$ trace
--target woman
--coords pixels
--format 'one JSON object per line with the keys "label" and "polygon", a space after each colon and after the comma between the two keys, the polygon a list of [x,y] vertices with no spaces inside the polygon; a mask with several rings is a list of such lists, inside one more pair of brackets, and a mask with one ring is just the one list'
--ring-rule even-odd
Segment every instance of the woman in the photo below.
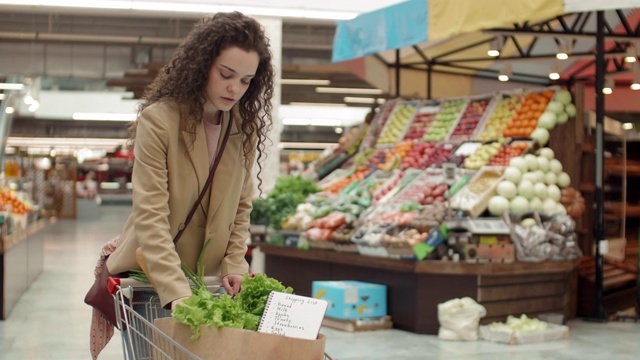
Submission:
{"label": "woman", "polygon": [[[147,90],[138,119],[131,128],[131,139],[134,143],[135,161],[133,169],[133,209],[121,235],[115,252],[107,259],[106,266],[111,274],[139,268],[135,256],[136,248],[140,247],[163,307],[174,306],[182,299],[191,295],[190,287],[180,265],[182,260],[193,270],[206,241],[212,239],[203,260],[207,275],[220,275],[225,289],[231,295],[238,294],[243,274],[248,272],[248,265],[244,259],[253,191],[252,169],[256,153],[259,161],[262,156],[267,132],[271,125],[271,102],[274,75],[268,41],[262,28],[256,20],[235,12],[217,14],[199,21],[177,50],[174,56]],[[205,196],[176,246],[172,242],[203,187],[228,126],[232,127],[210,190]]]}

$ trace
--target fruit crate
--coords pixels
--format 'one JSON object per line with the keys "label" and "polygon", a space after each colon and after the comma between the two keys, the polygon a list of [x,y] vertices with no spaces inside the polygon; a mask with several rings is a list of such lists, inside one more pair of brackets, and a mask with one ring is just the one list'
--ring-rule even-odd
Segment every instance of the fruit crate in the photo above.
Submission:
{"label": "fruit crate", "polygon": [[486,209],[492,196],[496,194],[496,189],[498,184],[504,177],[504,171],[505,167],[499,166],[485,166],[478,170],[468,184],[454,195],[450,201],[450,207],[453,209],[459,209],[471,217],[477,217],[483,213]]}
{"label": "fruit crate", "polygon": [[403,140],[407,140],[420,141],[424,136],[426,131],[437,115],[440,109],[440,104],[433,101],[427,101],[422,103],[421,103],[411,123],[404,136]]}
{"label": "fruit crate", "polygon": [[420,174],[387,202],[390,204],[399,206],[408,201],[414,201],[422,205],[431,204],[435,202],[445,202],[444,196],[448,186],[444,182],[444,174],[442,169],[432,168],[424,171]]}
{"label": "fruit crate", "polygon": [[440,110],[433,121],[427,129],[423,138],[423,141],[428,142],[438,142],[447,140],[449,135],[460,119],[469,101],[469,98],[465,97],[464,98],[450,99],[443,102],[440,107]]}
{"label": "fruit crate", "polygon": [[409,101],[405,102],[398,102],[381,132],[377,140],[376,147],[393,146],[404,137],[415,116],[420,104],[418,101]]}
{"label": "fruit crate", "polygon": [[547,109],[549,104],[556,93],[557,87],[552,88],[536,89],[527,90],[524,95],[524,99],[516,113],[503,131],[502,136],[506,138],[523,137],[529,137],[537,126],[541,116]]}
{"label": "fruit crate", "polygon": [[449,141],[456,142],[471,140],[477,131],[488,118],[499,100],[496,96],[482,96],[478,97],[471,97],[455,127],[452,128],[448,136]]}
{"label": "fruit crate", "polygon": [[386,124],[393,110],[395,109],[396,105],[399,101],[398,99],[393,99],[388,101],[381,106],[379,111],[373,118],[370,125],[367,133],[364,138],[360,144],[358,151],[362,151],[366,149],[369,149],[374,147],[382,130]]}
{"label": "fruit crate", "polygon": [[521,91],[501,92],[497,95],[497,101],[491,112],[483,123],[478,128],[472,139],[482,141],[486,141],[497,140],[501,138],[504,130],[516,114],[522,104],[524,97],[524,91],[520,90]]}

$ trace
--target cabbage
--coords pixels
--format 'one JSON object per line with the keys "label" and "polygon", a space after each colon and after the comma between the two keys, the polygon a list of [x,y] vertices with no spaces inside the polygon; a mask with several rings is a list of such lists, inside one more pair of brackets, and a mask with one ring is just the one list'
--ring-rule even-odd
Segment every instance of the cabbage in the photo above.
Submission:
{"label": "cabbage", "polygon": [[574,117],[576,114],[576,107],[575,105],[570,103],[565,106],[565,111],[569,117]]}
{"label": "cabbage", "polygon": [[538,123],[538,127],[541,128],[549,130],[553,129],[555,127],[557,120],[557,116],[554,112],[546,111],[540,117]]}
{"label": "cabbage", "polygon": [[572,101],[572,97],[570,92],[566,90],[560,90],[556,93],[555,100],[565,105],[570,104]]}
{"label": "cabbage", "polygon": [[493,196],[489,202],[488,209],[490,213],[494,216],[500,216],[509,210],[510,204],[509,200],[502,196]]}
{"label": "cabbage", "polygon": [[535,129],[531,135],[531,139],[532,138],[538,142],[539,144],[543,146],[547,144],[549,140],[550,136],[550,134],[548,130],[540,127]]}
{"label": "cabbage", "polygon": [[548,113],[550,111],[558,115],[562,113],[564,113],[564,109],[565,105],[564,104],[557,101],[551,101],[548,105],[546,110],[547,110]]}

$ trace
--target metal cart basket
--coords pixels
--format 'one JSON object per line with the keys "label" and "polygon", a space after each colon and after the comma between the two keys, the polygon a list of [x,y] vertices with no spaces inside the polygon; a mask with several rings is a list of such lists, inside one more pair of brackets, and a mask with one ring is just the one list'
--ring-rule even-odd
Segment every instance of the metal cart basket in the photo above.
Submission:
{"label": "metal cart basket", "polygon": [[[156,318],[171,317],[171,311],[162,308],[158,297],[153,288],[150,284],[124,278],[120,279],[111,278],[109,287],[115,298],[116,316],[122,336],[123,350],[125,360],[202,360],[200,358],[157,328],[153,323]],[[218,278],[205,279],[209,289],[214,293],[220,293],[221,289]],[[325,353],[325,360],[333,359]]]}

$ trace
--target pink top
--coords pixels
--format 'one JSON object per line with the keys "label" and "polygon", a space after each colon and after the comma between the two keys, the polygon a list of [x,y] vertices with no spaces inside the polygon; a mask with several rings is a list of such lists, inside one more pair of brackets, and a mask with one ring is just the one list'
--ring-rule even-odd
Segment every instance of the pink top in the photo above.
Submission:
{"label": "pink top", "polygon": [[220,137],[222,125],[221,124],[215,125],[208,121],[204,121],[205,132],[209,157],[209,164],[212,164],[216,156],[217,152],[217,148]]}

